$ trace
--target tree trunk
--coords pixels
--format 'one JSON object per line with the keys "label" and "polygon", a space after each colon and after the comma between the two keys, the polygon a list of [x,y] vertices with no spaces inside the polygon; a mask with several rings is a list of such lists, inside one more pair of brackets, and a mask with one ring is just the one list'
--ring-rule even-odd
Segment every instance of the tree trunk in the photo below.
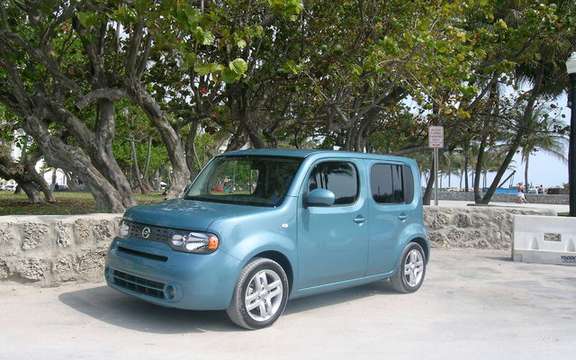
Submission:
{"label": "tree trunk", "polygon": [[144,185],[143,186],[142,178],[138,162],[137,149],[136,151],[135,141],[133,137],[131,137],[130,140],[131,147],[132,167],[134,172],[134,176],[136,183],[140,190],[142,194],[146,194],[148,192]]}
{"label": "tree trunk", "polygon": [[474,199],[476,204],[481,204],[482,196],[480,190],[480,185],[481,175],[483,168],[483,162],[486,144],[487,139],[487,135],[486,131],[482,131],[485,133],[482,136],[481,142],[479,147],[478,152],[475,170],[474,185]]}
{"label": "tree trunk", "polygon": [[[30,201],[34,203],[44,202],[42,201],[54,202],[55,200],[52,193],[43,177],[36,171],[35,166],[40,155],[39,153],[31,154],[26,154],[20,158],[20,162],[13,161],[9,153],[5,154],[0,154],[0,177],[14,180],[17,184],[16,193],[23,191],[26,193]],[[39,192],[41,191],[44,195],[44,200],[40,197]]]}
{"label": "tree trunk", "polygon": [[144,170],[143,177],[142,182],[143,180],[143,184],[148,190],[148,192],[152,191],[152,187],[150,183],[150,179],[149,174],[150,166],[152,151],[152,138],[151,135],[148,139],[147,146],[147,152]]}
{"label": "tree trunk", "polygon": [[451,160],[449,157],[447,161],[448,169],[448,188],[451,188],[451,177],[452,171],[451,164]]}
{"label": "tree trunk", "polygon": [[198,158],[198,155],[196,151],[195,141],[198,130],[198,121],[193,121],[190,127],[189,133],[186,138],[186,143],[185,147],[186,151],[186,159],[191,178],[192,179],[198,173],[202,166]]}
{"label": "tree trunk", "polygon": [[528,153],[525,158],[525,171],[524,175],[525,181],[525,187],[527,191],[529,187],[529,166],[530,154]]}
{"label": "tree trunk", "polygon": [[115,132],[115,110],[113,101],[105,99],[98,100],[98,118],[95,135],[96,139],[96,148],[95,154],[90,155],[94,164],[120,195],[122,203],[124,207],[130,207],[136,205],[135,201],[132,197],[132,190],[129,182],[116,160],[113,152],[112,145]]}
{"label": "tree trunk", "polygon": [[70,190],[70,191],[77,192],[84,190],[78,179],[75,175],[70,172],[65,171],[65,175],[67,179],[67,184]]}
{"label": "tree trunk", "polygon": [[167,198],[174,198],[180,195],[189,182],[190,174],[186,160],[186,153],[184,147],[178,134],[167,119],[165,114],[155,100],[142,86],[137,80],[132,79],[129,84],[129,93],[133,101],[141,107],[158,131],[166,147],[167,151],[172,167],[172,171],[170,181],[170,187],[166,194]]}
{"label": "tree trunk", "polygon": [[464,149],[464,172],[465,188],[465,192],[469,192],[469,176],[468,172],[469,164],[469,159],[468,148],[467,145]]}
{"label": "tree trunk", "polygon": [[57,169],[55,168],[53,168],[52,176],[51,181],[51,190],[55,190],[55,189],[57,182]]}
{"label": "tree trunk", "polygon": [[434,161],[434,157],[432,156],[431,162],[430,175],[427,182],[423,198],[423,204],[426,205],[430,205],[431,201],[432,190],[434,182],[434,178],[433,173],[435,164]]}
{"label": "tree trunk", "polygon": [[41,202],[42,204],[43,200],[40,195],[33,182],[22,182],[18,184],[21,188],[26,194],[28,198],[29,202],[36,204]]}
{"label": "tree trunk", "polygon": [[60,139],[50,134],[45,123],[33,115],[30,115],[25,118],[24,128],[27,133],[34,138],[45,157],[48,163],[55,167],[65,169],[77,175],[86,185],[95,199],[97,210],[107,212],[123,212],[125,208],[122,196],[118,191],[99,171],[92,163],[91,159],[79,148],[71,145],[66,144]]}
{"label": "tree trunk", "polygon": [[227,152],[237,150],[241,148],[246,144],[246,140],[242,129],[239,125],[231,136],[228,142],[226,150]]}

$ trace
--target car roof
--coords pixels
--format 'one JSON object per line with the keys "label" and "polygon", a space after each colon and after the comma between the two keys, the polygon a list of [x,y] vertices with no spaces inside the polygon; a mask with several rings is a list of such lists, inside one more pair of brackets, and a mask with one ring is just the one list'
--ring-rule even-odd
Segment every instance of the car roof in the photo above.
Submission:
{"label": "car roof", "polygon": [[249,149],[226,152],[221,156],[268,156],[287,157],[306,158],[312,156],[321,158],[325,157],[360,158],[379,160],[384,160],[413,161],[412,159],[405,157],[391,155],[343,151],[316,149],[293,149],[271,148],[261,148],[259,149]]}

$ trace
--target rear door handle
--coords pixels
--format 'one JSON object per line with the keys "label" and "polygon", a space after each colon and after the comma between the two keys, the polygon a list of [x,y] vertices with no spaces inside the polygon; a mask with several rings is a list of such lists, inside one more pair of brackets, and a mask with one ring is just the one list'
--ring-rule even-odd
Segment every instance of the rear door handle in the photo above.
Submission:
{"label": "rear door handle", "polygon": [[404,221],[407,219],[407,215],[405,214],[400,214],[398,217],[399,220]]}
{"label": "rear door handle", "polygon": [[353,219],[354,222],[358,224],[364,223],[366,220],[367,219],[360,215],[359,215]]}

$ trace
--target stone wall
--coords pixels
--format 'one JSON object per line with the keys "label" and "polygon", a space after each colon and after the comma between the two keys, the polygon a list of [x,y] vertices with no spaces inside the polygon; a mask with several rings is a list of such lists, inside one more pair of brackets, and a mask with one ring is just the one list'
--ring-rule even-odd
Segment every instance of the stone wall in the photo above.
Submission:
{"label": "stone wall", "polygon": [[[109,243],[116,232],[121,215],[117,214],[93,214],[73,216],[0,216],[0,280],[8,280],[24,283],[32,283],[43,286],[51,286],[66,282],[79,281],[101,281],[106,251]],[[555,215],[554,211],[514,208],[477,207],[425,207],[425,221],[429,230],[429,237],[434,247],[449,247],[509,249],[512,243],[513,221],[513,214],[548,215]]]}
{"label": "stone wall", "polygon": [[107,247],[116,232],[121,215],[115,214],[92,214],[73,216],[0,216],[0,280],[9,280],[25,283],[33,282],[43,286],[47,286],[72,281],[97,281],[102,279],[102,271]]}
{"label": "stone wall", "polygon": [[424,213],[424,219],[428,229],[428,237],[434,247],[457,248],[511,249],[513,238],[513,221],[514,215],[546,215],[553,216],[557,213],[553,210],[513,207],[470,206],[464,207],[444,207],[426,206]]}
{"label": "stone wall", "polygon": [[[527,201],[531,203],[565,205],[569,204],[569,194],[563,194],[551,195],[545,194],[526,194]],[[474,202],[474,195],[473,191],[467,192],[457,192],[439,191],[439,200],[466,201]],[[518,199],[516,195],[510,194],[494,194],[491,202],[505,202],[516,203]]]}

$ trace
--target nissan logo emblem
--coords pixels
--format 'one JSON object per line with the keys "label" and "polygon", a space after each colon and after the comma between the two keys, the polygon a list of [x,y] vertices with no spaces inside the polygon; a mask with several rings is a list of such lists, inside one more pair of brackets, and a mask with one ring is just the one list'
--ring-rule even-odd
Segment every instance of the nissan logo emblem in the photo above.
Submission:
{"label": "nissan logo emblem", "polygon": [[142,229],[142,233],[141,233],[143,238],[146,239],[150,236],[151,232],[151,229],[149,227],[145,227]]}

